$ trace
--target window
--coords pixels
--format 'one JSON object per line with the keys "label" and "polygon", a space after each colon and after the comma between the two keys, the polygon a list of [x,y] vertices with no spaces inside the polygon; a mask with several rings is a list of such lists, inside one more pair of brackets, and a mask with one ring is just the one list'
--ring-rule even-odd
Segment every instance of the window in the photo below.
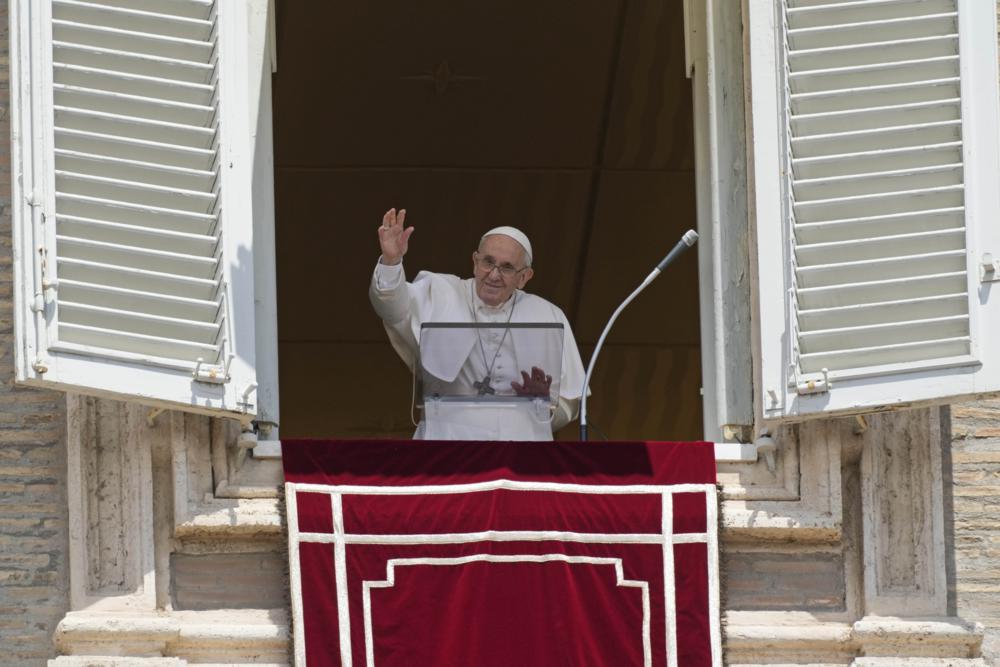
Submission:
{"label": "window", "polygon": [[[694,168],[683,156],[691,148],[699,163],[701,346],[689,292],[677,293],[690,317],[663,318],[664,302],[644,293],[644,320],[662,323],[676,339],[650,341],[651,327],[623,320],[617,330],[635,349],[608,350],[604,368],[631,369],[642,404],[627,398],[613,408],[616,418],[645,426],[638,414],[666,415],[660,384],[681,379],[683,398],[667,405],[698,418],[698,364],[703,354],[707,436],[720,424],[775,421],[868,410],[1000,390],[1000,347],[988,343],[1000,324],[997,288],[1000,255],[997,73],[994,5],[973,0],[846,2],[765,0],[746,3],[746,15],[715,11],[696,22],[689,55],[693,61],[739,39],[739,17],[749,32],[748,157],[731,140],[743,132],[742,74],[730,59],[715,69],[695,66],[696,145],[680,149],[657,133],[673,124],[690,134],[686,98],[661,95],[659,45],[672,45],[665,63],[681,60],[677,27],[703,4],[652,3],[640,11],[625,2],[580,11],[574,30],[616,25],[596,42],[572,41],[555,57],[506,65],[552,67],[534,92],[542,96],[565,83],[588,104],[571,111],[553,102],[526,136],[472,146],[472,170],[525,166],[541,175],[525,179],[512,170],[491,182],[432,168],[415,177],[414,164],[377,162],[404,143],[423,152],[425,167],[449,155],[434,133],[469,118],[461,103],[447,109],[441,97],[498,83],[431,53],[393,79],[441,116],[409,116],[374,143],[350,121],[366,121],[364,107],[338,108],[341,144],[329,169],[358,165],[366,175],[337,177],[364,196],[322,215],[293,203],[286,215],[294,241],[313,247],[336,221],[336,243],[353,250],[368,243],[363,217],[400,197],[423,198],[430,184],[444,192],[503,193],[491,222],[510,224],[526,210],[541,233],[538,243],[561,268],[621,255],[620,267],[632,266],[643,244],[627,241],[614,220],[647,220],[690,203]],[[274,50],[268,39],[270,2],[207,0],[19,0],[11,3],[11,94],[17,380],[277,424],[277,331],[275,265],[273,178],[269,75]],[[348,345],[336,355],[281,352],[306,397],[317,396],[379,336],[379,355],[392,355],[375,323],[358,339],[320,341]],[[306,278],[282,304],[282,316],[296,337],[357,310],[324,311],[330,298]],[[610,271],[576,328],[584,350],[614,305],[647,270],[638,268],[635,282],[624,270]],[[290,144],[277,171],[288,202],[318,177]],[[564,243],[545,223],[555,215],[613,221]],[[536,27],[566,18],[529,2],[502,15],[510,25]],[[571,311],[574,291],[593,289],[594,277],[535,281]],[[469,220],[477,200],[440,197],[423,203],[441,219]],[[744,219],[742,182],[750,182],[751,251],[718,222]],[[364,89],[376,65],[358,68],[339,50],[343,82]],[[344,38],[323,43],[325,49],[348,43],[362,16],[348,12],[336,23]],[[522,116],[508,93],[488,108],[504,123]],[[402,414],[364,427],[390,433],[410,430]],[[547,161],[515,162],[524,146],[545,153]],[[375,182],[386,164],[409,177]],[[287,102],[308,105],[319,95],[315,87]],[[471,248],[480,229],[450,236]],[[741,281],[746,260],[753,275],[752,299]],[[423,225],[427,254],[442,237]],[[745,350],[753,321],[753,365]],[[672,437],[698,437],[672,424]],[[647,126],[628,122],[629,115],[657,121]],[[347,11],[319,2],[312,11]],[[416,12],[412,21],[439,21]],[[332,280],[331,294],[348,287]]]}
{"label": "window", "polygon": [[13,181],[17,335],[17,380],[248,418],[256,413],[253,216],[247,44],[248,6],[238,2],[143,0],[138,2],[57,0],[50,2],[11,2]]}
{"label": "window", "polygon": [[804,0],[749,3],[750,68],[756,248],[758,415],[766,420],[852,412],[933,401],[1000,389],[1000,347],[991,343],[1000,322],[1000,295],[996,294],[998,272],[990,257],[999,256],[998,128],[995,10],[993,3],[958,0],[829,3]]}

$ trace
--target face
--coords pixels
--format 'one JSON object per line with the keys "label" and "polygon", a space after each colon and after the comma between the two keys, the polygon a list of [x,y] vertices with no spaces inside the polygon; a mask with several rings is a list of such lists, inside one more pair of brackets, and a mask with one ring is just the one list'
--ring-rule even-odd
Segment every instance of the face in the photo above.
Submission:
{"label": "face", "polygon": [[[522,289],[533,275],[533,270],[526,266],[526,253],[519,243],[508,236],[498,234],[485,237],[482,242],[478,251],[473,254],[473,273],[477,295],[485,304],[496,307],[502,304],[510,298],[515,289]],[[504,266],[512,267],[519,270],[508,278],[498,268]],[[497,268],[486,271],[479,265],[484,262],[495,264]]]}

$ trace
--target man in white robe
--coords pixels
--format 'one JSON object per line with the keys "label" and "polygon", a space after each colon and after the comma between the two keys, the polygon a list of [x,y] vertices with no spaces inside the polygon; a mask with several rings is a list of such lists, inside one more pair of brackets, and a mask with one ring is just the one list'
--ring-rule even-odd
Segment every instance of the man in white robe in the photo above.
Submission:
{"label": "man in white robe", "polygon": [[[461,415],[451,414],[428,430],[425,420],[419,425],[414,438],[489,440],[529,440],[552,439],[552,433],[576,418],[585,371],[569,324],[561,309],[542,298],[522,291],[533,275],[531,245],[525,234],[509,226],[487,231],[473,255],[473,277],[465,280],[453,275],[420,272],[412,283],[406,281],[402,263],[414,227],[405,228],[405,210],[388,210],[378,231],[381,250],[368,293],[375,310],[383,322],[393,347],[412,371],[417,360],[422,324],[436,322],[486,323],[496,325],[488,329],[456,331],[445,334],[455,336],[452,356],[423,362],[425,369],[432,365],[443,369],[435,374],[452,383],[475,385],[484,394],[549,397],[552,378],[545,370],[559,365],[557,406],[551,416],[547,411],[542,425],[509,410],[505,414],[499,405],[469,405]],[[546,364],[536,355],[528,368],[520,365],[526,357],[522,336],[506,325],[520,323],[556,323],[562,325],[562,358]],[[554,348],[558,344],[557,338],[549,336]]]}

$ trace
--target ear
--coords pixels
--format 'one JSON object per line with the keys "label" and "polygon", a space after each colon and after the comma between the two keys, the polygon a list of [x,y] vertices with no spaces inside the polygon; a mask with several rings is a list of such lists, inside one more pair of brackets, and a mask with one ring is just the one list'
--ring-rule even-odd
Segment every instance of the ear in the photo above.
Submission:
{"label": "ear", "polygon": [[476,270],[477,266],[476,258],[478,253],[478,250],[473,252],[471,256],[472,262],[473,271],[473,275],[475,275]]}
{"label": "ear", "polygon": [[524,271],[520,275],[518,288],[522,290],[527,283],[533,276],[533,269],[529,267]]}

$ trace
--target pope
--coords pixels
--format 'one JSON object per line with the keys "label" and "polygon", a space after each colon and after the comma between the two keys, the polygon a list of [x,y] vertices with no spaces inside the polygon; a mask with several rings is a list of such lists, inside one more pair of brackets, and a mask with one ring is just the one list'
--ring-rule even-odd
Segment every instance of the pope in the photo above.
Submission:
{"label": "pope", "polygon": [[[454,358],[438,363],[441,367],[451,366],[455,382],[463,382],[479,395],[549,396],[553,380],[542,363],[520,368],[517,342],[509,325],[523,323],[553,323],[562,325],[561,358],[550,367],[560,367],[555,411],[543,429],[485,416],[490,412],[470,410],[466,416],[453,422],[443,431],[427,432],[424,420],[418,426],[415,438],[486,440],[528,440],[551,439],[552,433],[576,418],[585,371],[568,321],[561,309],[541,297],[522,291],[533,276],[531,243],[523,232],[507,225],[486,231],[472,255],[472,278],[463,279],[458,276],[421,271],[412,282],[407,282],[402,263],[415,227],[405,227],[406,210],[391,209],[385,213],[378,229],[380,252],[368,293],[376,313],[382,320],[392,346],[412,371],[418,356],[422,324],[435,322],[492,324],[465,345],[456,345]],[[558,348],[548,353],[560,354]]]}

